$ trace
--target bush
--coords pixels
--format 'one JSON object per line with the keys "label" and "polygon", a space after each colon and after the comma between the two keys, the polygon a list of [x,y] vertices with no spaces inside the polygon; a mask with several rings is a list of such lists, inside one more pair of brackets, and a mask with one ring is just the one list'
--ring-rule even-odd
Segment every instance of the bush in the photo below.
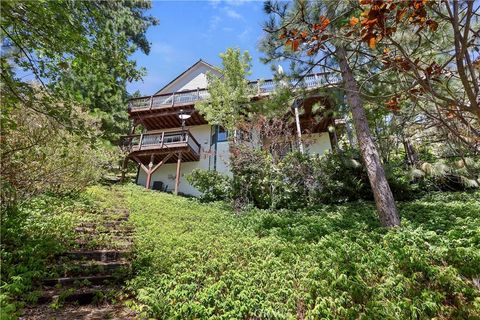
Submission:
{"label": "bush", "polygon": [[[99,180],[107,164],[111,162],[115,152],[110,152],[99,142],[93,145],[88,140],[87,131],[79,134],[68,131],[58,123],[47,116],[33,111],[23,106],[16,106],[9,117],[16,123],[15,127],[1,136],[0,143],[0,155],[2,172],[0,176],[1,196],[1,203],[3,207],[13,205],[19,201],[23,201],[40,194],[50,192],[60,194],[66,194],[79,191]],[[94,119],[89,118],[84,114],[79,115],[87,117],[89,125],[94,129],[97,125]]]}
{"label": "bush", "polygon": [[233,175],[232,186],[235,204],[237,208],[253,205],[262,208],[269,208],[272,204],[272,188],[271,181],[274,174],[272,163],[272,157],[269,153],[262,150],[244,145],[239,145],[235,146],[231,146],[231,151],[232,155],[230,159],[230,167]]}
{"label": "bush", "polygon": [[[359,153],[355,150],[347,150],[340,153],[328,153],[322,156],[303,154],[296,152],[289,153],[284,157],[274,162],[270,154],[260,150],[242,146],[235,149],[235,153],[231,160],[233,176],[233,192],[235,199],[241,198],[241,203],[253,205],[260,208],[284,208],[293,209],[302,208],[322,203],[326,204],[350,202],[360,200],[373,200],[373,195],[365,168],[361,162]],[[399,166],[387,167],[387,176],[396,200],[403,200],[413,199],[418,193],[418,185],[414,185],[409,175]]]}
{"label": "bush", "polygon": [[199,169],[194,169],[187,177],[188,182],[202,193],[200,199],[205,202],[217,201],[222,200],[226,200],[231,198],[231,178],[227,176],[221,174],[216,171],[212,171]]}

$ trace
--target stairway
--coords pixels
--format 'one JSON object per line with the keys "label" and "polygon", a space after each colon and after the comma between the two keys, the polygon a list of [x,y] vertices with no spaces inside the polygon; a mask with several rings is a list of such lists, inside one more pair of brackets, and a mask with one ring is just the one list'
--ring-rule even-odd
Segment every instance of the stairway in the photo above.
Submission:
{"label": "stairway", "polygon": [[136,315],[126,312],[122,307],[111,302],[120,300],[121,286],[130,273],[130,264],[129,259],[133,232],[132,227],[128,221],[128,211],[120,208],[110,208],[93,212],[85,213],[80,224],[75,228],[76,236],[75,244],[71,251],[66,252],[54,259],[48,269],[49,276],[41,282],[42,291],[36,305],[26,308],[21,319],[132,319]]}

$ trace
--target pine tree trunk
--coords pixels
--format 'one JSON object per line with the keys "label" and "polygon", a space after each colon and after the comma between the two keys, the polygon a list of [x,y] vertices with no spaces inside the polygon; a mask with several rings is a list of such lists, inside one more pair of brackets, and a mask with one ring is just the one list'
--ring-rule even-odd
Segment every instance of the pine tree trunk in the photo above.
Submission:
{"label": "pine tree trunk", "polygon": [[386,227],[393,227],[401,225],[394,199],[390,187],[386,178],[385,172],[382,164],[370,130],[357,83],[353,76],[353,73],[348,63],[346,51],[342,45],[338,45],[336,49],[336,56],[340,64],[341,72],[345,87],[347,102],[351,110],[357,138],[364,164],[365,164],[371,187],[373,191],[375,201],[381,224]]}

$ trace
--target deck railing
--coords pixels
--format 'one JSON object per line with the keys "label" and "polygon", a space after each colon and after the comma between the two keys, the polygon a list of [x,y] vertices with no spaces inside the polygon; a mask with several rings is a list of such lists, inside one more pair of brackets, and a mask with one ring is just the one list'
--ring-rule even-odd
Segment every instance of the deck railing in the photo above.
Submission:
{"label": "deck railing", "polygon": [[200,145],[189,131],[185,130],[186,131],[167,131],[134,135],[124,137],[122,145],[130,152],[142,151],[143,150],[166,149],[176,147],[190,147],[193,152],[198,155],[200,154]]}
{"label": "deck railing", "polygon": [[[196,89],[172,93],[135,98],[130,99],[128,105],[129,110],[148,109],[158,109],[173,106],[176,104],[188,104],[209,98],[209,94],[207,89]],[[302,81],[292,80],[289,85],[292,86],[301,86],[309,89],[318,87],[338,82],[338,79],[331,73],[322,73],[320,74],[313,74],[305,76]],[[256,95],[267,94],[275,90],[277,83],[272,80],[266,80],[264,81],[251,81],[250,84],[254,90]]]}

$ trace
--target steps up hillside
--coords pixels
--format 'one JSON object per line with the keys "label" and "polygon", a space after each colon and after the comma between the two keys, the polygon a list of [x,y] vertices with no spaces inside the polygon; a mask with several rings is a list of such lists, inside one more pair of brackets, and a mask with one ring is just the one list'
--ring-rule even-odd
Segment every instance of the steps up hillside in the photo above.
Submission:
{"label": "steps up hillside", "polygon": [[[132,227],[128,220],[129,216],[128,210],[119,207],[101,209],[96,212],[88,212],[81,218],[82,222],[76,227],[76,243],[75,247],[56,258],[49,267],[49,276],[41,282],[42,291],[36,305],[27,307],[21,319],[29,320],[34,319],[134,319],[135,315],[126,310],[120,305],[111,302],[121,300],[122,284],[128,276],[130,271],[130,264],[129,259],[132,241]],[[114,195],[122,198],[120,193]]]}

